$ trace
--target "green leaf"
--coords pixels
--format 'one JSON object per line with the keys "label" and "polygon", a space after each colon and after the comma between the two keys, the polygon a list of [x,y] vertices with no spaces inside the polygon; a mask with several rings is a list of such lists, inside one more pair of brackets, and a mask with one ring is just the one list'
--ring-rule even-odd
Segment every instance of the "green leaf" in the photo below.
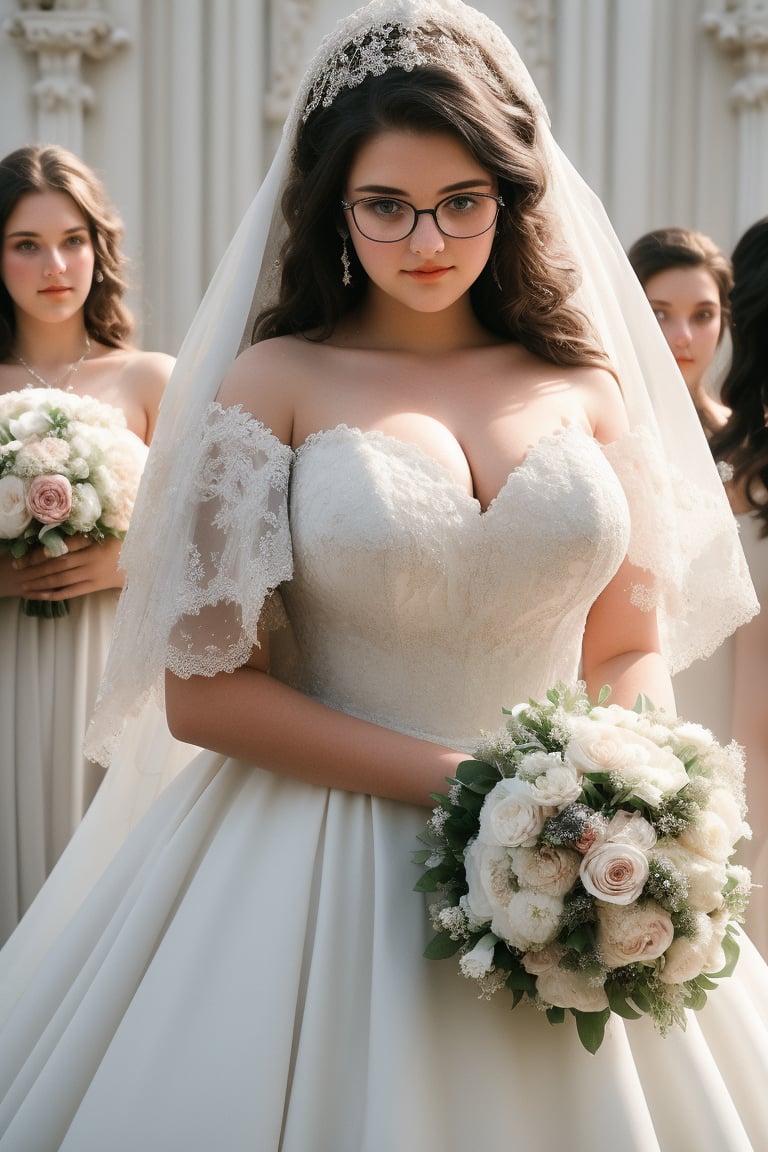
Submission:
{"label": "green leaf", "polygon": [[709,978],[715,980],[727,977],[732,975],[740,954],[740,948],[738,942],[730,933],[726,932],[722,941],[722,948],[726,958],[726,962],[723,968],[715,973],[708,973]]}
{"label": "green leaf", "polygon": [[445,959],[451,957],[458,951],[461,946],[462,941],[451,938],[450,934],[447,930],[443,930],[434,936],[429,942],[423,953],[424,957],[431,959]]}
{"label": "green leaf", "polygon": [[606,984],[605,988],[609,1003],[610,1010],[622,1017],[626,1019],[639,1019],[642,1013],[630,1006],[623,993],[614,985]]}
{"label": "green leaf", "polygon": [[595,1054],[602,1043],[607,1022],[610,1016],[610,1009],[606,1008],[599,1012],[584,1012],[570,1009],[575,1018],[578,1034],[582,1044],[590,1053]]}
{"label": "green leaf", "polygon": [[492,765],[476,760],[470,760],[460,763],[456,771],[456,775],[463,786],[477,792],[487,793],[501,778],[498,769]]}
{"label": "green leaf", "polygon": [[565,1010],[560,1007],[551,1007],[546,1010],[547,1018],[551,1024],[560,1024],[564,1022],[565,1016]]}
{"label": "green leaf", "polygon": [[686,1007],[692,1010],[700,1010],[706,1004],[707,996],[706,992],[691,981],[686,983],[687,995],[685,1003]]}
{"label": "green leaf", "polygon": [[455,863],[444,861],[434,867],[427,870],[420,878],[414,887],[414,891],[425,892],[432,892],[437,891],[440,886],[444,884],[454,876],[457,866]]}
{"label": "green leaf", "polygon": [[610,696],[611,692],[611,687],[608,685],[603,685],[599,692],[598,697],[598,705],[602,705],[606,699]]}
{"label": "green leaf", "polygon": [[412,862],[416,864],[423,865],[433,854],[433,849],[429,848],[417,850],[412,854]]}
{"label": "green leaf", "polygon": [[632,710],[637,713],[648,712],[652,712],[656,711],[655,705],[649,697],[642,693],[639,693]]}
{"label": "green leaf", "polygon": [[565,941],[565,946],[572,949],[581,954],[594,950],[595,946],[595,935],[591,925],[585,923],[577,926],[567,937]]}
{"label": "green leaf", "polygon": [[506,981],[506,987],[515,990],[534,995],[536,987],[536,978],[533,974],[527,973],[520,965],[518,968],[511,971],[509,976]]}

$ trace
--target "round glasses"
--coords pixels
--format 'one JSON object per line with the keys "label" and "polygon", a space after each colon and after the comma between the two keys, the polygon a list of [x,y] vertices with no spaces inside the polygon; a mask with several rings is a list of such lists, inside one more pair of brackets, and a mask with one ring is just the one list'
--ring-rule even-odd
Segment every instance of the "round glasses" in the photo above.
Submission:
{"label": "round glasses", "polygon": [[482,235],[494,226],[500,209],[504,204],[503,197],[473,192],[454,194],[440,201],[433,209],[418,209],[409,202],[395,198],[378,196],[363,198],[351,203],[342,200],[341,205],[345,211],[350,211],[357,229],[367,239],[383,243],[393,243],[407,238],[416,228],[419,216],[425,214],[431,215],[439,231],[448,238],[467,239]]}

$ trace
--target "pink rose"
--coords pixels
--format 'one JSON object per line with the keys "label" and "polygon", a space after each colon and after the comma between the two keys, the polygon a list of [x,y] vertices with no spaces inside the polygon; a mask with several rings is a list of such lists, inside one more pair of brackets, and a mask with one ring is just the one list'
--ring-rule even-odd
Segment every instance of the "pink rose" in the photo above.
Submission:
{"label": "pink rose", "polygon": [[604,901],[622,905],[630,904],[640,896],[649,874],[648,858],[644,852],[631,843],[607,841],[590,849],[582,859],[580,873],[583,885],[590,894]]}
{"label": "pink rose", "polygon": [[34,517],[42,523],[49,525],[61,524],[69,517],[72,504],[72,491],[70,481],[61,475],[39,475],[32,480],[27,494],[28,506]]}

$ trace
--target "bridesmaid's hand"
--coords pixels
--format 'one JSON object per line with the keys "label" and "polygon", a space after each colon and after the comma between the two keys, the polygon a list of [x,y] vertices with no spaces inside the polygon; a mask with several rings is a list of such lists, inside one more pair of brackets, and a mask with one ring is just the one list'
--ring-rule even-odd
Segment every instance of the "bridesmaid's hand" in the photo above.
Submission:
{"label": "bridesmaid's hand", "polygon": [[125,575],[117,569],[122,540],[112,537],[98,543],[80,535],[67,538],[68,552],[61,557],[50,557],[44,548],[36,548],[12,563],[19,577],[19,590],[16,594],[31,600],[60,601],[103,590],[122,587]]}

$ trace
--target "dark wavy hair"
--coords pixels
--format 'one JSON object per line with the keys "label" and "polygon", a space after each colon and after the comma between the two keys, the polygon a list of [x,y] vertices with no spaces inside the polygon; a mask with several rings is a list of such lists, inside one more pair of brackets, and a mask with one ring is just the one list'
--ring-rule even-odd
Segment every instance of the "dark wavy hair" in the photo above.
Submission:
{"label": "dark wavy hair", "polygon": [[312,332],[320,341],[329,337],[339,319],[357,306],[366,290],[367,277],[352,248],[350,254],[352,285],[346,288],[341,284],[340,259],[344,221],[340,206],[345,180],[358,150],[367,139],[386,130],[450,133],[462,143],[482,166],[496,176],[505,205],[499,215],[491,259],[470,291],[475,312],[487,328],[556,364],[609,366],[607,357],[584,315],[569,301],[579,284],[578,270],[554,235],[544,199],[548,181],[537,143],[535,119],[529,106],[505,92],[490,72],[487,84],[468,72],[460,74],[434,63],[407,72],[394,67],[381,76],[369,76],[358,86],[340,92],[329,107],[318,107],[299,129],[292,174],[281,202],[289,233],[281,254],[282,277],[277,303],[256,317],[253,341],[280,335]]}
{"label": "dark wavy hair", "polygon": [[703,267],[713,278],[717,286],[721,312],[720,340],[729,326],[730,315],[730,294],[733,283],[731,263],[728,257],[708,235],[697,231],[680,227],[667,227],[650,231],[636,240],[628,250],[628,258],[643,288],[654,275],[674,268]]}
{"label": "dark wavy hair", "polygon": [[728,461],[734,467],[734,483],[745,491],[747,499],[762,520],[761,537],[768,537],[768,505],[765,501],[765,491],[768,487],[768,429],[765,424],[768,413],[768,215],[755,222],[740,238],[732,254],[734,284],[731,294],[732,361],[721,391],[722,400],[732,411],[727,423],[712,439],[711,448],[716,457]]}
{"label": "dark wavy hair", "polygon": [[[0,161],[0,236],[4,236],[8,219],[21,198],[29,194],[51,191],[62,192],[70,197],[86,219],[95,254],[95,267],[102,275],[101,281],[94,280],[84,306],[84,319],[87,332],[94,340],[119,349],[129,346],[134,328],[133,317],[122,301],[126,288],[124,277],[124,258],[120,247],[123,235],[121,219],[110,203],[105,187],[94,172],[76,155],[58,146],[50,145],[31,145],[15,150]],[[14,303],[0,279],[0,359],[7,359],[14,341],[16,326]]]}

